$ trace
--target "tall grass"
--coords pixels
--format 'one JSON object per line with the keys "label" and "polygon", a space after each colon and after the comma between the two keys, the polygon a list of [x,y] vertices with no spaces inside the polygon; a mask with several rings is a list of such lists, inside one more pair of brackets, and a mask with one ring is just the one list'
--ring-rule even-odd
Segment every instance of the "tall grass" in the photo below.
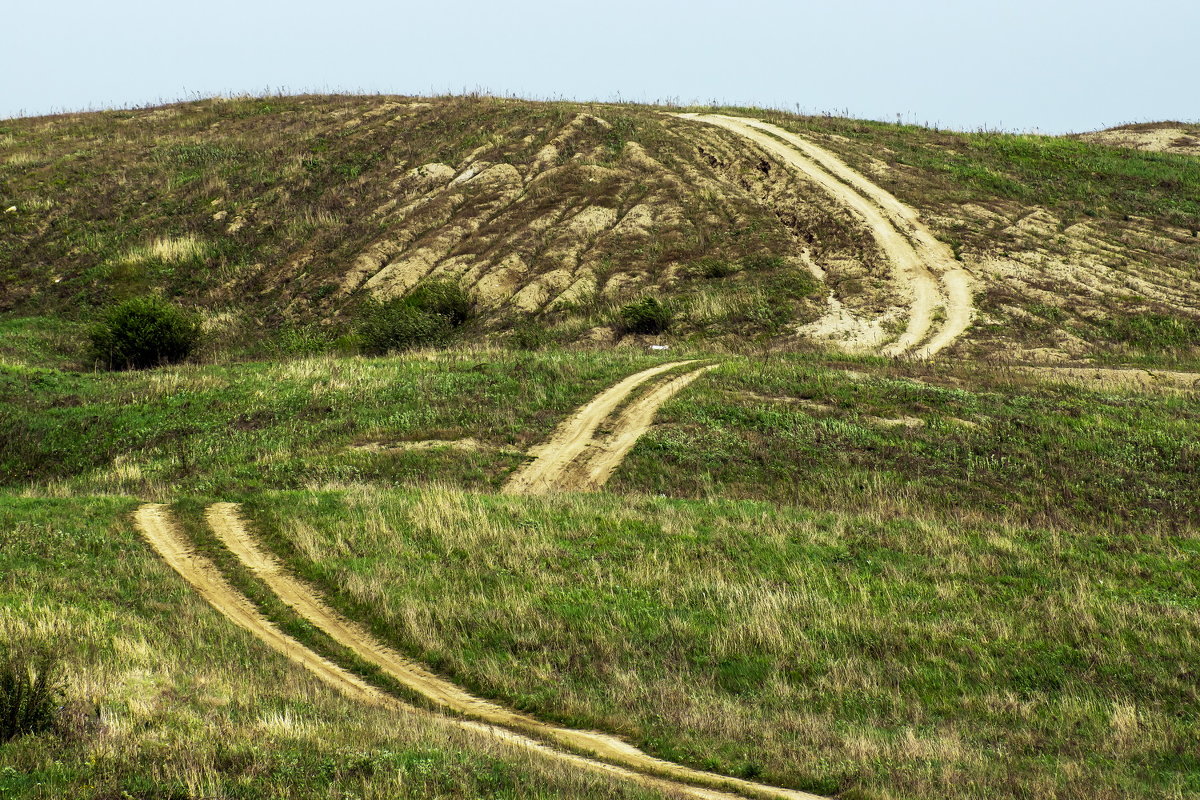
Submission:
{"label": "tall grass", "polygon": [[852,513],[815,513],[750,502],[632,499],[595,495],[511,499],[444,489],[382,491],[361,487],[346,491],[260,495],[246,502],[253,522],[285,560],[350,616],[369,623],[380,636],[474,689],[541,716],[624,735],[664,757],[838,796],[915,798],[1052,797],[1098,800],[1184,796],[1200,790],[1192,720],[1200,698],[1185,665],[1200,636],[1200,572],[1191,567],[1195,536],[1059,530],[1008,525],[926,522]]}

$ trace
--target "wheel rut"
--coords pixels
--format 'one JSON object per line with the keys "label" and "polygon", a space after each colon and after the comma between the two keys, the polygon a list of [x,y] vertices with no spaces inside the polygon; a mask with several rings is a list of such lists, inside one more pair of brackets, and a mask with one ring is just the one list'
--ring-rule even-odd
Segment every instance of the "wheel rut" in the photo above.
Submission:
{"label": "wheel rut", "polygon": [[[533,460],[516,471],[505,484],[503,491],[509,494],[538,494],[582,488],[580,474],[581,460],[590,461],[596,457],[594,451],[599,444],[595,437],[598,428],[620,405],[633,390],[656,376],[675,368],[697,363],[694,359],[661,364],[634,374],[603,391],[558,426],[547,442],[529,450]],[[669,397],[672,392],[661,399],[663,403]]]}
{"label": "wheel rut", "polygon": [[[910,298],[905,329],[897,339],[881,350],[884,355],[929,358],[956,341],[970,325],[973,314],[971,278],[954,257],[953,252],[922,223],[916,211],[845,164],[831,152],[783,128],[755,119],[717,114],[675,114],[675,116],[720,127],[753,142],[808,179],[865,222],[879,246],[892,264],[895,281]],[[944,319],[934,320],[939,308]]]}
{"label": "wheel rut", "polygon": [[[338,613],[311,587],[292,575],[249,531],[235,503],[215,503],[205,511],[206,522],[224,546],[292,610],[360,658],[373,665],[436,708],[457,715],[444,718],[447,723],[571,767],[624,779],[670,796],[717,800],[744,798],[783,798],[787,800],[825,800],[820,796],[695,769],[654,757],[613,735],[550,724],[476,696],[382,643],[363,627]],[[715,365],[707,365],[667,379],[619,411],[609,436],[600,442],[594,438],[598,428],[636,387],[667,371],[696,361],[666,363],[634,374],[605,390],[559,427],[526,470],[516,492],[537,493],[560,488],[600,488],[649,426],[660,406]],[[374,706],[409,713],[435,714],[399,700],[285,634],[228,582],[210,559],[196,553],[164,504],[146,504],[133,515],[138,530],[159,556],[217,611],[285,657],[353,700]]]}
{"label": "wheel rut", "polygon": [[[375,665],[392,678],[436,706],[506,730],[515,735],[529,735],[552,745],[586,753],[607,763],[668,784],[673,792],[687,791],[688,796],[723,798],[741,796],[811,800],[816,796],[807,793],[783,789],[685,767],[649,755],[621,739],[595,731],[575,729],[549,724],[482,698],[433,673],[379,641],[363,627],[343,617],[324,602],[315,590],[287,572],[275,557],[262,547],[243,521],[236,503],[216,503],[206,510],[206,521],[222,543],[289,607],[359,657]],[[731,794],[724,790],[731,789],[739,794]]]}

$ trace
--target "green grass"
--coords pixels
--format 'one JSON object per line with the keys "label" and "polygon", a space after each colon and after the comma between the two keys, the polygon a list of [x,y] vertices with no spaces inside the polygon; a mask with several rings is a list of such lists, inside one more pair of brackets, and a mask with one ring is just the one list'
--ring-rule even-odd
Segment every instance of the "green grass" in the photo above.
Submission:
{"label": "green grass", "polygon": [[[1200,517],[1200,409],[1195,396],[1088,390],[1041,383],[1019,373],[958,365],[897,365],[878,359],[832,361],[812,355],[731,357],[658,412],[655,427],[639,442],[610,484],[612,490],[696,497],[743,497],[821,508],[870,507],[897,514],[1001,518],[1066,525],[1187,526]],[[264,489],[367,483],[383,486],[441,481],[484,490],[498,488],[528,450],[595,393],[657,360],[628,350],[608,354],[551,350],[535,353],[463,350],[377,359],[317,358],[281,362],[179,367],[125,374],[83,374],[23,368],[0,369],[0,486],[80,493],[115,492],[170,500],[176,492],[226,498]],[[479,450],[388,450],[389,443],[468,438],[482,442]],[[371,442],[385,445],[380,451],[357,448]]]}
{"label": "green grass", "polygon": [[0,498],[0,637],[28,639],[53,645],[64,654],[75,725],[63,736],[47,734],[22,737],[0,746],[0,797],[15,800],[224,797],[255,798],[404,797],[408,798],[643,797],[621,785],[541,766],[493,744],[467,737],[428,717],[363,708],[327,689],[212,610],[145,547],[132,530],[128,514],[136,504],[125,498],[30,499],[4,496]]}
{"label": "green grass", "polygon": [[508,498],[442,489],[379,491],[361,487],[342,492],[263,494],[247,500],[246,512],[270,545],[342,610],[400,648],[480,692],[544,717],[620,734],[665,757],[724,772],[856,799],[1046,797],[1098,800],[1187,796],[1200,791],[1194,733],[1200,701],[1190,665],[1200,630],[1200,574],[1195,534],[1080,532],[986,524],[941,524],[854,514],[825,514],[746,501],[686,501],[575,495],[552,498]]}
{"label": "green grass", "polygon": [[614,478],[612,489],[700,497],[746,497],[826,509],[866,507],[897,514],[965,518],[983,516],[1066,525],[1195,526],[1200,520],[1200,406],[1196,396],[1093,390],[1045,383],[1002,368],[958,366],[893,366],[880,362],[830,369],[811,356],[729,360],[659,411],[656,427],[640,440]]}
{"label": "green grass", "polygon": [[[53,485],[58,492],[116,492],[168,499],[178,490],[216,497],[258,490],[363,481],[390,483],[427,480],[432,475],[478,487],[496,486],[522,458],[502,448],[525,448],[544,437],[567,414],[618,379],[660,360],[640,354],[528,353],[466,350],[433,357],[426,354],[384,359],[320,358],[268,363],[174,367],[142,372],[84,374],[23,368],[0,368],[0,486]],[[354,448],[357,444],[468,438],[479,438],[487,447],[467,454],[441,450],[372,452]]]}
{"label": "green grass", "polygon": [[918,126],[828,117],[806,117],[766,112],[771,121],[799,132],[833,133],[846,139],[829,145],[860,157],[867,152],[885,153],[892,164],[917,169],[907,171],[904,178],[890,177],[902,198],[919,206],[941,202],[986,201],[1004,199],[1051,209],[1073,216],[1148,217],[1193,230],[1200,225],[1200,159],[1188,155],[1140,151],[1061,137],[991,132],[958,132]]}

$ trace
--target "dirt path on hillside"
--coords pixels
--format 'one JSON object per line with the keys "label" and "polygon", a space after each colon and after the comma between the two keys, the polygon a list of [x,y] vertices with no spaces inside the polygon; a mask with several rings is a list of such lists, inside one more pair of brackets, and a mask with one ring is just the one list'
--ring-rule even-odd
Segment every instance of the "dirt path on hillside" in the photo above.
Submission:
{"label": "dirt path on hillside", "polygon": [[611,435],[585,452],[584,457],[577,460],[564,476],[564,483],[569,484],[571,489],[585,491],[597,491],[605,484],[640,438],[649,428],[658,409],[676,394],[708,370],[714,369],[717,365],[708,365],[661,383],[645,394],[639,397],[622,410],[616,421]]}
{"label": "dirt path on hillside", "polygon": [[[205,518],[220,540],[289,607],[362,659],[378,666],[388,675],[437,706],[490,724],[483,729],[512,742],[582,765],[624,776],[669,793],[705,798],[735,797],[714,787],[732,788],[745,796],[802,800],[817,800],[815,795],[772,787],[680,766],[648,755],[624,741],[605,734],[550,725],[478,697],[429,671],[380,642],[361,626],[344,618],[321,600],[315,591],[286,572],[275,557],[262,548],[246,527],[234,503],[218,503],[208,508]],[[597,756],[608,763],[594,762],[582,756],[560,752],[525,738],[526,733],[553,744]]]}
{"label": "dirt path on hillside", "polygon": [[[134,515],[136,525],[153,550],[214,608],[233,622],[294,663],[306,669],[322,681],[351,699],[368,705],[414,714],[430,713],[404,703],[316,653],[281,631],[229,584],[208,559],[195,553],[164,505],[148,504],[139,508]],[[744,794],[734,794],[646,774],[613,764],[560,750],[504,727],[466,719],[441,718],[448,724],[496,742],[539,755],[574,769],[581,769],[628,780],[672,797],[687,797],[702,800],[738,800],[748,794],[753,797],[782,797],[800,800],[822,800],[812,795],[711,775],[713,781],[741,789]],[[666,766],[685,773],[693,771],[662,761]]]}
{"label": "dirt path on hillside", "polygon": [[[927,359],[954,342],[970,326],[973,310],[970,276],[954,257],[949,247],[937,239],[921,221],[915,211],[850,167],[824,148],[774,125],[757,120],[716,114],[680,114],[676,116],[718,126],[751,140],[818,185],[836,200],[862,219],[892,264],[896,282],[910,301],[906,328],[898,339],[883,349],[884,355],[906,355]],[[943,319],[935,324],[935,311],[941,308]]]}
{"label": "dirt path on hillside", "polygon": [[662,364],[629,376],[595,397],[557,427],[549,440],[529,452],[534,460],[520,468],[509,478],[502,491],[511,494],[539,494],[562,489],[563,475],[592,441],[597,428],[620,404],[633,389],[653,377],[676,367],[694,363],[694,361],[681,361]]}

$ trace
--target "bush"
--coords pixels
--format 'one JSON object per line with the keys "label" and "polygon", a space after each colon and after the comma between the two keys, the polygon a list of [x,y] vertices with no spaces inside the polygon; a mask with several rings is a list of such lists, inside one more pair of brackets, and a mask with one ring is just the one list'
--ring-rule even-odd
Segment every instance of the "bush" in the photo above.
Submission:
{"label": "bush", "polygon": [[26,734],[45,732],[54,729],[57,715],[64,693],[59,674],[60,658],[51,649],[7,646],[0,651],[0,744]]}
{"label": "bush", "polygon": [[456,283],[449,281],[432,281],[417,286],[404,299],[407,304],[416,309],[425,313],[443,316],[454,326],[462,325],[472,314],[472,305],[465,291]]}
{"label": "bush", "polygon": [[714,257],[705,257],[694,263],[692,272],[701,278],[716,279],[728,277],[737,272],[737,266],[728,260]]}
{"label": "bush", "polygon": [[673,312],[668,307],[655,298],[647,297],[621,307],[620,312],[623,329],[627,332],[642,334],[659,334],[669,330],[673,317]]}
{"label": "bush", "polygon": [[124,369],[152,367],[181,361],[190,355],[200,340],[200,324],[194,316],[158,297],[148,296],[128,300],[106,311],[100,321],[88,331],[91,353],[94,361],[110,369]]}
{"label": "bush", "polygon": [[382,355],[392,351],[404,350],[419,346],[441,344],[450,336],[453,326],[448,317],[423,311],[415,307],[403,297],[381,303],[370,302],[363,307],[357,332],[362,352],[372,355]]}

